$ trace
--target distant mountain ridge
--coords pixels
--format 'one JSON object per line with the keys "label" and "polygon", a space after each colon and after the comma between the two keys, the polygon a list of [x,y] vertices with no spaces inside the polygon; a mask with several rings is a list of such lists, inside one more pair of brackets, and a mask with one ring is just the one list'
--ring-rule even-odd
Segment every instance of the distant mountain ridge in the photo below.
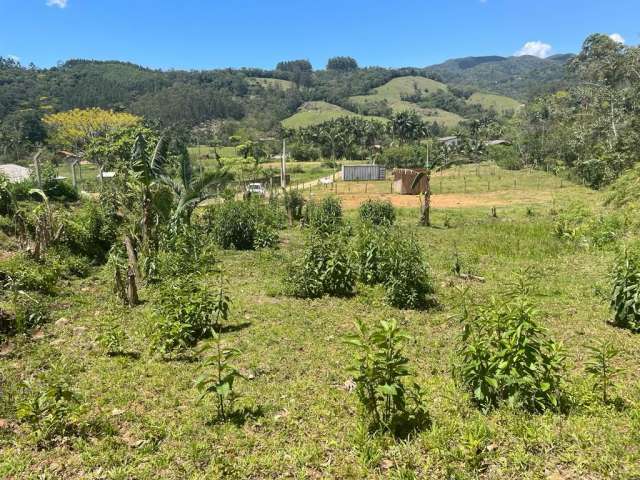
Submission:
{"label": "distant mountain ridge", "polygon": [[[311,111],[320,113],[320,118],[341,112],[379,117],[410,108],[418,110],[425,120],[451,127],[466,117],[463,104],[444,106],[440,103],[429,103],[424,95],[453,91],[448,87],[463,87],[462,103],[466,95],[476,94],[466,102],[501,111],[516,109],[536,95],[571,85],[564,66],[574,55],[560,54],[545,59],[529,56],[513,57],[485,56],[451,59],[437,65],[399,68],[367,67],[351,69],[347,71],[313,70],[307,61],[288,62],[297,68],[267,70],[254,68],[205,70],[197,71],[149,69],[129,62],[73,59],[49,69],[39,69],[34,66],[25,67],[10,59],[0,59],[0,121],[19,122],[20,112],[33,111],[40,116],[47,112],[94,107],[129,111],[166,125],[181,124],[192,126],[211,119],[242,121],[251,128],[262,131],[278,128],[281,122],[297,113],[306,102],[315,102],[322,107],[311,110],[302,108],[298,117],[309,117]],[[497,98],[495,94],[511,98]]]}
{"label": "distant mountain ridge", "polygon": [[426,74],[435,74],[445,83],[493,92],[526,101],[533,95],[559,87],[567,81],[565,65],[575,56],[571,54],[558,54],[547,58],[541,58],[533,56],[514,56],[510,57],[494,56],[468,57],[447,60],[443,63],[429,66],[424,69]]}

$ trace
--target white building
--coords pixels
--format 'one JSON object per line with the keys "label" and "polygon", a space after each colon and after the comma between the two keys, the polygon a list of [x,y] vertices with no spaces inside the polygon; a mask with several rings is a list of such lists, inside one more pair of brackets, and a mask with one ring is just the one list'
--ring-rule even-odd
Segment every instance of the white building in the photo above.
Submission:
{"label": "white building", "polygon": [[15,164],[4,164],[0,166],[0,175],[8,178],[11,183],[15,183],[23,181],[29,179],[31,175],[31,169]]}

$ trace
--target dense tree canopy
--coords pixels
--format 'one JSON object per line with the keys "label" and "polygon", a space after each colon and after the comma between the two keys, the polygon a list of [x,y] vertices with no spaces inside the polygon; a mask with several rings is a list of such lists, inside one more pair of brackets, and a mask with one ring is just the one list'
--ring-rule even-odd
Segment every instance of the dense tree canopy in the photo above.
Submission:
{"label": "dense tree canopy", "polygon": [[327,63],[326,70],[343,71],[347,71],[354,70],[358,68],[358,63],[354,58],[346,56],[338,56],[329,59]]}

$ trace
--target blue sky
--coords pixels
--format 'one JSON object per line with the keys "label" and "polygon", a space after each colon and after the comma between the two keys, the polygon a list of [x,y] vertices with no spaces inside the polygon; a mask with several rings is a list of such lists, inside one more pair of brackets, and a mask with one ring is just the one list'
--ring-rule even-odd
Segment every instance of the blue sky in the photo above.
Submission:
{"label": "blue sky", "polygon": [[542,55],[578,51],[584,38],[594,32],[620,35],[629,45],[640,42],[640,0],[181,0],[0,0],[0,56],[16,56],[22,63],[48,67],[70,58],[118,59],[156,68],[196,69],[250,66],[272,68],[281,59],[308,58],[316,68],[322,68],[330,56],[347,55],[355,57],[361,65],[402,66],[424,66],[455,57],[475,55],[511,55],[520,51]]}

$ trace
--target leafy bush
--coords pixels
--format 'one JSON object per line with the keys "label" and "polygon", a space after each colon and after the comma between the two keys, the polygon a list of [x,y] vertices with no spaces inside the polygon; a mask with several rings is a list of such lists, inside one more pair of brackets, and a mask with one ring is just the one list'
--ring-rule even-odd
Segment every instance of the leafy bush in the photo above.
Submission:
{"label": "leafy bush", "polygon": [[361,204],[359,211],[360,219],[364,222],[370,223],[374,225],[391,225],[395,222],[396,214],[393,205],[388,201],[374,200],[370,199]]}
{"label": "leafy bush", "polygon": [[286,289],[290,295],[301,298],[318,298],[324,295],[339,296],[348,296],[354,293],[356,278],[356,273],[351,263],[344,240],[337,238],[312,238],[308,241],[302,257],[289,266],[285,279]]}
{"label": "leafy bush", "polygon": [[398,327],[395,320],[382,321],[372,331],[361,321],[357,322],[357,333],[347,337],[346,342],[357,349],[354,366],[350,370],[354,377],[357,395],[369,425],[369,430],[376,432],[389,432],[396,436],[403,437],[430,424],[430,419],[425,405],[424,396],[419,386],[415,382],[410,389],[405,384],[405,378],[409,376],[408,359],[402,352],[402,344],[410,337]]}
{"label": "leafy bush", "polygon": [[556,216],[554,223],[554,232],[557,237],[569,240],[576,240],[580,235],[580,227],[586,222],[590,215],[587,209],[582,205],[578,204],[574,204],[563,210]]}
{"label": "leafy bush", "polygon": [[536,323],[537,311],[524,300],[520,298],[504,302],[493,300],[473,315],[466,311],[463,320],[463,333],[461,337],[460,362],[456,369],[456,378],[472,395],[475,403],[486,410],[496,407],[503,403],[534,412],[560,409],[562,400],[561,384],[564,367],[564,356],[558,344],[547,338],[545,330]]}
{"label": "leafy bush", "polygon": [[401,168],[422,167],[424,164],[424,160],[428,154],[426,145],[414,144],[410,145],[405,145],[385,148],[381,155],[380,162],[384,165],[390,168]]}
{"label": "leafy bush", "polygon": [[385,273],[384,285],[386,302],[393,307],[405,309],[424,309],[436,305],[435,292],[428,266],[421,249],[415,238],[398,233],[391,240],[388,244],[384,269]]}
{"label": "leafy bush", "polygon": [[297,161],[313,161],[317,160],[320,156],[320,152],[315,148],[306,144],[302,143],[294,143],[289,146],[289,153],[292,158]]}
{"label": "leafy bush", "polygon": [[487,154],[488,158],[496,163],[500,167],[507,170],[518,170],[522,169],[524,165],[522,159],[521,159],[517,149],[513,146],[507,145],[492,145],[487,148]]}
{"label": "leafy bush", "polygon": [[115,241],[118,221],[115,212],[110,210],[107,203],[104,207],[92,201],[84,203],[82,207],[75,211],[72,217],[65,219],[63,233],[60,243],[68,248],[77,255],[81,255],[100,263],[104,262],[111,247]]}
{"label": "leafy bush", "polygon": [[303,215],[303,209],[305,202],[303,195],[299,191],[295,190],[289,190],[285,191],[284,198],[284,203],[285,209],[290,217],[290,221],[296,220],[300,220]]}
{"label": "leafy bush", "polygon": [[85,278],[89,273],[91,269],[91,266],[88,258],[75,255],[66,247],[55,247],[48,251],[44,263],[54,270],[58,272],[61,277],[69,279],[74,277]]}
{"label": "leafy bush", "polygon": [[209,241],[204,226],[194,224],[188,225],[183,223],[175,230],[167,230],[161,238],[159,251],[155,255],[143,256],[143,262],[146,267],[148,281],[156,282],[186,274],[201,273],[209,272],[216,268],[215,245]]}
{"label": "leafy bush", "polygon": [[0,262],[0,285],[11,280],[17,289],[29,291],[35,291],[43,293],[50,293],[54,292],[56,283],[60,273],[60,268],[53,263],[48,264],[35,261],[25,254],[17,254],[7,259]]}
{"label": "leafy bush", "polygon": [[359,279],[366,284],[372,285],[384,283],[386,279],[388,262],[389,238],[390,234],[387,228],[365,225],[358,230],[353,243],[353,251]]}
{"label": "leafy bush", "polygon": [[334,196],[327,196],[319,204],[312,201],[308,202],[305,209],[303,220],[304,224],[314,229],[319,233],[324,234],[330,234],[339,230],[343,225],[343,218],[342,205],[340,199]]}
{"label": "leafy bush", "polygon": [[257,201],[237,201],[233,200],[209,208],[206,218],[209,230],[218,245],[225,249],[250,250],[267,247],[271,247],[277,245],[279,239],[276,229],[282,225],[282,218],[274,209],[266,206]]}
{"label": "leafy bush", "polygon": [[629,329],[636,333],[640,332],[640,243],[636,242],[628,246],[618,255],[613,268],[612,281],[611,307],[614,312],[614,324],[620,327]]}
{"label": "leafy bush", "polygon": [[216,298],[212,296],[207,288],[201,284],[197,277],[190,275],[173,278],[159,289],[157,312],[159,319],[154,323],[152,336],[155,348],[163,353],[169,353],[176,350],[184,350],[194,345],[200,339],[210,335],[216,327]]}

